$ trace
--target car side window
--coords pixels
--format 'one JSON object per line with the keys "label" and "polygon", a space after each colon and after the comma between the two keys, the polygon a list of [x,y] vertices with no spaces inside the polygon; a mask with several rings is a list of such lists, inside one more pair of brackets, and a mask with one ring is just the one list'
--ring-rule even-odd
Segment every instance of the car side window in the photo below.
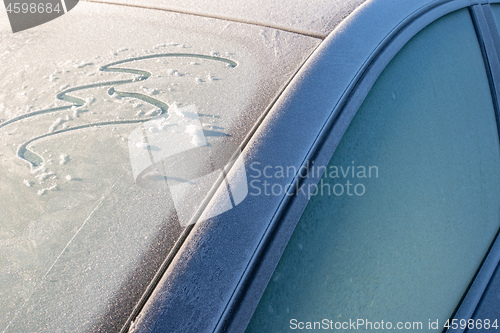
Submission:
{"label": "car side window", "polygon": [[251,320],[246,332],[285,332],[318,323],[338,329],[338,323],[361,320],[359,330],[383,329],[380,325],[383,320],[386,329],[404,329],[397,324],[411,325],[411,330],[441,331],[446,320],[450,318],[468,287],[500,226],[500,154],[497,125],[484,62],[468,9],[463,9],[444,16],[423,29],[408,42],[392,60],[379,77],[356,114],[330,161],[291,238]]}

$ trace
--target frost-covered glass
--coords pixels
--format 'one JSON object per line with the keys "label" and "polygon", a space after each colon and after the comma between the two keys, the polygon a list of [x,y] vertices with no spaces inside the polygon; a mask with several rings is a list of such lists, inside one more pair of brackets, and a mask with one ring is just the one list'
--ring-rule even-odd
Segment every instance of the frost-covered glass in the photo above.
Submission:
{"label": "frost-covered glass", "polygon": [[[493,106],[482,56],[468,10],[461,10],[439,19],[414,36],[394,58],[379,77],[355,116],[335,152],[319,185],[317,195],[310,200],[286,248],[248,327],[247,332],[287,332],[319,322],[335,328],[350,320],[364,320],[367,326],[359,326],[359,331],[389,331],[388,326],[381,328],[381,322],[390,323],[394,331],[398,322],[422,323],[422,327],[410,326],[409,332],[440,332],[445,322],[453,313],[479,266],[499,228],[500,218],[500,165],[499,142]],[[352,184],[351,194],[327,193],[328,188],[348,181]],[[349,170],[345,175],[329,172],[335,168]],[[360,171],[373,167],[371,176]]]}

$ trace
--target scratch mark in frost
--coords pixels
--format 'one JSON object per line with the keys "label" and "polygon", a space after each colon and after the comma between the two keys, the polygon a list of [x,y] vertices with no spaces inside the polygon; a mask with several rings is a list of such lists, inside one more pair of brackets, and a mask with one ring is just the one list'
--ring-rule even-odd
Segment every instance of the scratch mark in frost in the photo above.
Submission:
{"label": "scratch mark in frost", "polygon": [[19,314],[22,309],[23,309],[45,279],[62,256],[69,246],[86,224],[97,210],[101,207],[104,200],[111,192],[114,187],[115,187],[116,183],[111,186],[111,187],[107,193],[105,194],[98,200],[96,205],[89,215],[82,224],[60,253],[44,275],[43,276],[38,284],[29,296],[24,302],[22,306],[17,310],[15,315],[9,323],[5,328],[5,332],[15,320]]}

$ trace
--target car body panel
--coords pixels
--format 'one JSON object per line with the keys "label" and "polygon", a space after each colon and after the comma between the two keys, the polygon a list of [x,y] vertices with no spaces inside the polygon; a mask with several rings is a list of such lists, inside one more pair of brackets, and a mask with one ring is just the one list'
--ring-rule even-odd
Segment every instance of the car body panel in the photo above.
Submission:
{"label": "car body panel", "polygon": [[[243,151],[242,157],[248,169],[255,161],[263,165],[279,165],[294,166],[297,170],[308,160],[313,160],[319,165],[326,165],[354,114],[378,75],[394,55],[411,37],[428,24],[447,13],[474,4],[470,1],[368,1],[345,20],[328,36],[289,85]],[[287,195],[275,196],[249,196],[240,206],[225,214],[196,225],[136,322],[137,331],[175,331],[174,322],[180,330],[213,331],[243,331],[307,202],[307,195],[299,194],[291,200]],[[281,185],[295,184],[299,177],[284,177]],[[319,178],[301,179],[301,185],[316,184]],[[190,309],[196,304],[203,304],[192,317]]]}

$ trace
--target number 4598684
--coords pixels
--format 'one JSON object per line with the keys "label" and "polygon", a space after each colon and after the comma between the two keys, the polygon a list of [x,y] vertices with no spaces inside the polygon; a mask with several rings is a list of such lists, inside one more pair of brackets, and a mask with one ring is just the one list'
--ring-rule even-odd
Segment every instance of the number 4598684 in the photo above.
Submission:
{"label": "number 4598684", "polygon": [[468,319],[470,320],[462,319],[451,319],[453,320],[448,319],[443,326],[448,329],[459,329],[457,328],[464,329],[466,328],[471,329],[483,329],[487,330],[489,329],[493,329],[497,330],[499,326],[497,320],[492,321],[489,319],[480,320],[482,319]]}
{"label": "number 4598684", "polygon": [[33,14],[38,13],[38,14],[45,13],[50,14],[54,12],[59,13],[62,11],[60,4],[58,3],[54,5],[51,3],[36,3],[32,2],[32,3],[25,2],[23,3],[9,3],[6,9],[9,14],[12,13],[17,14],[22,13],[26,14],[29,13]]}

